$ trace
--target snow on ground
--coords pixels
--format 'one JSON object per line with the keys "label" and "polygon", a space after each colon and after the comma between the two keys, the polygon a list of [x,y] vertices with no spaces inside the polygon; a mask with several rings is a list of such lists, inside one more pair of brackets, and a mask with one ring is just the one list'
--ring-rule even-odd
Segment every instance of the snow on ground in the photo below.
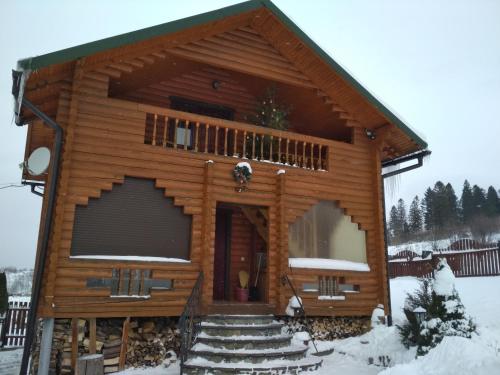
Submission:
{"label": "snow on ground", "polygon": [[[324,362],[322,368],[309,374],[322,375],[338,374],[351,375],[466,375],[491,375],[500,373],[500,340],[500,277],[457,278],[455,282],[459,294],[468,314],[472,316],[477,324],[479,333],[470,340],[458,337],[446,337],[440,345],[430,351],[426,356],[415,359],[415,349],[406,350],[400,342],[396,327],[377,327],[364,335],[330,342],[318,342],[321,351],[334,347],[334,353],[321,358]],[[405,319],[402,310],[407,292],[412,292],[418,288],[418,279],[411,277],[402,277],[391,280],[391,293],[394,324],[400,323]],[[0,374],[15,374],[22,354],[21,349],[12,351],[0,351]],[[173,375],[179,373],[179,363],[174,363],[168,367],[160,366],[155,368],[129,369],[118,374],[122,375]],[[391,365],[389,368],[382,367],[383,363]],[[370,359],[375,364],[369,365]]]}
{"label": "snow on ground", "polygon": [[[475,278],[457,278],[455,284],[467,312],[476,320],[479,334],[470,340],[458,337],[446,337],[443,342],[423,357],[415,359],[416,348],[405,349],[400,342],[396,327],[377,327],[364,335],[330,342],[316,342],[320,351],[335,348],[334,353],[323,357],[323,367],[310,374],[329,375],[333,373],[347,375],[467,375],[491,375],[499,373],[500,365],[500,320],[498,316],[500,312],[500,277],[477,277]],[[403,323],[404,317],[402,310],[407,292],[412,292],[418,288],[418,280],[413,277],[402,277],[391,280],[391,292],[394,324]],[[123,375],[169,374],[179,373],[178,364],[165,369],[160,367],[154,369],[130,370],[120,373]],[[314,351],[310,343],[310,353]],[[383,364],[391,366],[386,368]]]}
{"label": "snow on ground", "polygon": [[23,350],[21,349],[16,349],[14,350],[0,350],[0,375],[13,375],[19,373],[19,366],[21,361]]}
{"label": "snow on ground", "polygon": [[467,375],[471,374],[478,375],[483,375],[498,374],[500,367],[500,354],[491,347],[485,344],[480,338],[476,336],[469,340],[461,337],[444,337],[442,342],[425,356],[404,364],[400,364],[381,372],[380,375],[418,375],[422,374],[429,375]]}

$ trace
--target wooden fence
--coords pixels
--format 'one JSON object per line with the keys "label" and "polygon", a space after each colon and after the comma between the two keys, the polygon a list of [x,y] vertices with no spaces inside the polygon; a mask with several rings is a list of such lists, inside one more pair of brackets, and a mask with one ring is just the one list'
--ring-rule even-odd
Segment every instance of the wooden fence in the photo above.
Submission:
{"label": "wooden fence", "polygon": [[392,278],[401,276],[432,277],[433,270],[439,258],[445,258],[456,277],[493,276],[500,275],[500,248],[497,246],[482,249],[464,250],[443,249],[434,252],[430,257],[423,259],[393,259],[389,261],[389,277]]}
{"label": "wooden fence", "polygon": [[27,320],[30,303],[29,298],[23,297],[9,297],[9,308],[5,314],[3,321],[0,327],[0,344],[4,347],[22,347],[24,344],[26,332]]}

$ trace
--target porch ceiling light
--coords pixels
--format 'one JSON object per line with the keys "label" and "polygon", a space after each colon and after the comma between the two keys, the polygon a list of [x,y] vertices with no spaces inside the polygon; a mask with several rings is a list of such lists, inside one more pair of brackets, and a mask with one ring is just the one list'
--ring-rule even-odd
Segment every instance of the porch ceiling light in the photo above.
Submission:
{"label": "porch ceiling light", "polygon": [[221,84],[222,83],[218,80],[213,80],[212,83],[212,87],[214,90],[218,90],[220,88]]}

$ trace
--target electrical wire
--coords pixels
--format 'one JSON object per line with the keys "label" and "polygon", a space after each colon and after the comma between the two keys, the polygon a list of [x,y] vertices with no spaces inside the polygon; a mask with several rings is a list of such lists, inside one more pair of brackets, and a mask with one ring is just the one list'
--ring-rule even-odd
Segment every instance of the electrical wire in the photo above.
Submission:
{"label": "electrical wire", "polygon": [[27,185],[21,185],[9,184],[11,185],[1,186],[0,185],[0,189],[3,189],[15,187],[16,188],[24,187]]}

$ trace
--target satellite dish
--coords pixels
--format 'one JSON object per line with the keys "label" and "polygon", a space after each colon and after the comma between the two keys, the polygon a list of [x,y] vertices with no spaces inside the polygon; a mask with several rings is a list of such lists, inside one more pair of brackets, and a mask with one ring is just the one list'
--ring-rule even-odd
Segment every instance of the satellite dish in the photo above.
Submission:
{"label": "satellite dish", "polygon": [[26,162],[26,166],[29,174],[33,176],[37,176],[43,174],[47,169],[49,165],[50,161],[50,150],[46,147],[39,147],[33,151]]}

